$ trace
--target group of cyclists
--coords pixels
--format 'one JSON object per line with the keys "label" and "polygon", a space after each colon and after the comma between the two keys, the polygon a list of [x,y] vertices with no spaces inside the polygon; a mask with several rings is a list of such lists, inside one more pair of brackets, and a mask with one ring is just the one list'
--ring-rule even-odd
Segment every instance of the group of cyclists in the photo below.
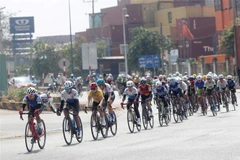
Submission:
{"label": "group of cyclists", "polygon": [[[159,100],[163,102],[164,107],[166,110],[171,103],[171,97],[177,97],[179,106],[183,106],[185,110],[189,104],[193,107],[194,111],[198,112],[198,105],[199,103],[202,109],[206,108],[209,103],[210,105],[210,98],[213,98],[216,108],[213,109],[220,111],[220,104],[225,105],[224,101],[226,101],[225,97],[232,100],[237,106],[236,89],[235,81],[231,75],[225,77],[221,74],[217,76],[217,75],[211,72],[203,76],[201,74],[197,75],[196,74],[189,76],[185,73],[183,75],[178,72],[174,74],[154,76],[153,77],[149,74],[140,78],[138,75],[133,74],[132,76],[120,74],[117,78],[116,83],[118,90],[121,90],[120,94],[122,94],[122,99],[121,106],[127,98],[127,108],[133,105],[134,111],[137,117],[137,125],[141,125],[141,121],[139,109],[139,103],[146,103],[150,118],[153,114],[152,107],[152,100]],[[105,126],[106,122],[104,116],[104,109],[108,109],[112,121],[115,122],[116,118],[113,113],[112,105],[115,99],[114,89],[113,84],[114,80],[112,74],[101,76],[92,75],[88,77],[89,88],[88,95],[87,104],[84,109],[91,107],[92,111],[96,111],[100,113],[101,121],[101,125]],[[82,129],[78,118],[80,105],[79,100],[79,93],[74,87],[76,81],[72,74],[69,79],[64,84],[64,89],[61,93],[61,102],[60,106],[57,110],[57,115],[61,115],[62,110],[66,116],[65,109],[69,109],[70,105],[74,109],[73,116],[77,125],[77,135],[80,136]],[[27,89],[27,95],[24,97],[22,107],[18,114],[22,115],[26,105],[29,107],[30,116],[35,116],[37,121],[40,134],[41,134],[41,120],[39,114],[41,113],[42,103],[41,97],[37,93],[36,89],[32,87]],[[204,101],[204,96],[208,101],[208,103]]]}

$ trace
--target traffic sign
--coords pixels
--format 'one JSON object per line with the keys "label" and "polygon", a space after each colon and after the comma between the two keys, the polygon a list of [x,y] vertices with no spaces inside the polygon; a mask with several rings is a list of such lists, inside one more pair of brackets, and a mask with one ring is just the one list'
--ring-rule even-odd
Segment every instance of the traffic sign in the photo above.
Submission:
{"label": "traffic sign", "polygon": [[[70,65],[70,63],[68,59],[62,58],[58,63],[59,67],[64,70],[68,68]],[[65,66],[64,67],[64,65],[65,65]]]}
{"label": "traffic sign", "polygon": [[13,47],[16,48],[31,48],[32,44],[26,43],[13,43]]}
{"label": "traffic sign", "polygon": [[23,35],[14,35],[13,34],[12,39],[23,39],[32,38],[34,36],[31,34],[27,34]]}
{"label": "traffic sign", "polygon": [[139,62],[138,60],[139,64],[139,68],[155,68],[160,67],[160,59],[159,55],[147,55],[145,56],[140,56],[139,58]]}
{"label": "traffic sign", "polygon": [[17,40],[13,39],[12,42],[15,43],[33,43],[33,40],[32,39],[26,40]]}

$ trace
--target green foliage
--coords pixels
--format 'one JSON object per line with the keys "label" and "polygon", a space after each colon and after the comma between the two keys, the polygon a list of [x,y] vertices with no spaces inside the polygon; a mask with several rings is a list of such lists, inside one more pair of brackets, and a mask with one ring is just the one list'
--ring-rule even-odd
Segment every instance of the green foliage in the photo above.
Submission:
{"label": "green foliage", "polygon": [[131,70],[137,70],[138,68],[138,57],[144,55],[161,55],[162,50],[166,50],[170,51],[171,47],[171,43],[163,36],[161,36],[158,32],[154,31],[150,31],[141,27],[137,27],[139,28],[134,28],[131,32],[132,41],[129,46],[128,62],[130,71]]}
{"label": "green foliage", "polygon": [[102,58],[105,53],[105,49],[107,48],[107,45],[105,41],[103,40],[99,40],[97,43],[97,56],[98,58]]}
{"label": "green foliage", "polygon": [[18,102],[22,102],[23,99],[26,94],[26,92],[27,88],[25,87],[23,88],[9,88],[7,93],[2,97],[2,101],[5,102],[13,101]]}
{"label": "green foliage", "polygon": [[[223,35],[221,41],[221,47],[220,45],[221,50],[223,50],[225,54],[229,57],[229,56],[233,56],[234,58],[234,27],[232,26],[230,27],[225,29],[223,33]],[[240,19],[237,19],[236,22],[238,24],[240,24]]]}
{"label": "green foliage", "polygon": [[33,52],[35,57],[32,62],[31,72],[33,72],[35,76],[40,77],[41,77],[42,73],[56,73],[60,71],[60,69],[58,65],[58,61],[60,60],[60,56],[57,53],[55,49],[56,49],[56,45],[52,44],[47,44],[41,41],[37,41],[39,42],[36,42],[32,49],[32,53]]}

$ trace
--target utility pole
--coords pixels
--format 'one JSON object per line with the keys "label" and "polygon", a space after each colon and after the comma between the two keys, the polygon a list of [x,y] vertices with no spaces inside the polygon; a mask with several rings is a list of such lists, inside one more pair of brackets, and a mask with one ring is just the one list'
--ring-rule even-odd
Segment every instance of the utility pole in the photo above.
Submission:
{"label": "utility pole", "polygon": [[74,71],[74,67],[73,54],[73,50],[72,39],[72,35],[71,20],[71,9],[70,0],[68,0],[69,10],[69,21],[70,35],[70,43],[71,47],[70,45],[71,49],[70,47],[71,59],[71,72],[73,75]]}
{"label": "utility pole", "polygon": [[96,29],[95,24],[95,2],[97,2],[97,0],[83,0],[83,2],[90,3],[92,3],[92,15],[89,15],[92,17],[93,31],[92,38],[93,36],[93,42],[95,42],[96,36],[96,31],[95,27]]}

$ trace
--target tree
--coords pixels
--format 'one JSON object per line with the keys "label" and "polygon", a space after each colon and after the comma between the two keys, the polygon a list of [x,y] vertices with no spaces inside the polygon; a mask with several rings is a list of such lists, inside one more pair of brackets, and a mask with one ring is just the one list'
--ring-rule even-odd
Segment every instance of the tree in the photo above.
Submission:
{"label": "tree", "polygon": [[60,72],[60,67],[59,69],[58,63],[60,59],[60,57],[55,49],[56,49],[56,45],[52,44],[47,44],[41,41],[37,41],[32,48],[32,56],[34,57],[32,61],[32,63],[31,72],[34,73],[35,76],[40,77],[42,76],[42,73],[56,73]]}
{"label": "tree", "polygon": [[161,36],[158,32],[154,31],[150,31],[141,27],[136,27],[138,28],[134,28],[131,32],[132,41],[129,46],[128,62],[130,70],[137,70],[139,69],[138,64],[138,60],[139,56],[146,55],[161,55],[163,50],[167,50],[169,51],[171,47],[171,43],[163,36]]}
{"label": "tree", "polygon": [[104,56],[106,48],[107,48],[107,45],[105,41],[101,39],[101,41],[100,39],[97,43],[97,56],[98,58],[102,58]]}
{"label": "tree", "polygon": [[[235,57],[234,56],[234,27],[232,26],[230,27],[225,29],[223,33],[223,36],[221,40],[221,45],[220,47],[225,53],[228,57],[231,56]],[[237,19],[237,24],[240,24],[240,19]]]}

